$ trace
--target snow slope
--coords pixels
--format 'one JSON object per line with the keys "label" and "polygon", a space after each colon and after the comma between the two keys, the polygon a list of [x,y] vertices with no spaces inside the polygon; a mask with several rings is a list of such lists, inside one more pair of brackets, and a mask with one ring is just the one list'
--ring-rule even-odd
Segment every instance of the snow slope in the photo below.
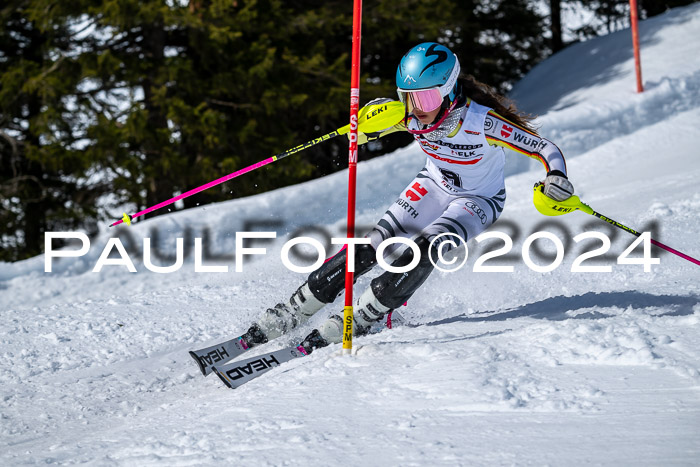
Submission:
{"label": "snow slope", "polygon": [[[0,267],[0,464],[86,463],[112,465],[192,465],[230,463],[246,465],[583,465],[698,465],[700,453],[700,268],[675,256],[657,252],[662,262],[646,274],[641,266],[616,264],[616,258],[635,238],[580,212],[553,219],[538,215],[531,203],[532,184],[544,174],[526,158],[509,154],[507,208],[494,229],[511,235],[515,244],[507,259],[485,263],[514,266],[512,273],[472,272],[475,259],[501,242],[470,243],[467,266],[455,273],[435,272],[401,311],[413,326],[356,339],[354,357],[337,358],[338,346],[316,351],[310,357],[290,363],[233,392],[211,377],[204,380],[186,352],[243,332],[261,309],[285,298],[305,277],[284,269],[278,256],[285,238],[308,225],[320,225],[341,237],[345,214],[345,173],[264,194],[165,216],[117,231],[103,231],[84,258],[54,260],[52,273],[45,273],[43,256]],[[676,10],[640,24],[646,93],[636,95],[628,30],[574,46],[537,66],[512,92],[522,108],[540,113],[541,132],[558,143],[568,157],[569,173],[580,197],[598,211],[638,230],[654,227],[654,237],[694,257],[699,258],[700,181],[700,42],[700,4]],[[195,273],[192,254],[178,273],[158,274],[145,270],[141,239],[159,234],[161,251],[171,254],[177,237],[202,237],[208,228],[212,255],[233,254],[236,230],[253,230],[247,222],[277,222],[253,228],[278,232],[265,257],[251,259],[238,274],[231,257],[207,264],[230,267],[228,273]],[[371,227],[423,163],[419,148],[411,147],[359,165],[358,223]],[[534,273],[519,255],[528,234],[545,230],[557,234],[567,247],[563,262],[554,272]],[[614,239],[607,257],[583,265],[610,265],[611,273],[576,273],[569,271],[578,254],[599,247],[600,241],[573,242],[574,235],[599,230]],[[105,266],[100,273],[90,273],[110,236],[120,236],[139,272],[130,274],[124,266]],[[341,305],[340,299],[295,334],[265,346],[270,350],[294,342]],[[357,281],[361,291],[374,273]]]}

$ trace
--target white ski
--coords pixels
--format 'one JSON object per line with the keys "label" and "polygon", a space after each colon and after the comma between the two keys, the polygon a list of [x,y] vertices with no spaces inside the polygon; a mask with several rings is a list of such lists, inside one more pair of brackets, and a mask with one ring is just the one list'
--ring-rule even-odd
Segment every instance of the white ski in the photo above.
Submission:
{"label": "white ski", "polygon": [[301,345],[300,345],[262,354],[255,357],[216,366],[212,369],[227,387],[234,389],[260,376],[273,368],[293,359],[305,356],[308,354]]}

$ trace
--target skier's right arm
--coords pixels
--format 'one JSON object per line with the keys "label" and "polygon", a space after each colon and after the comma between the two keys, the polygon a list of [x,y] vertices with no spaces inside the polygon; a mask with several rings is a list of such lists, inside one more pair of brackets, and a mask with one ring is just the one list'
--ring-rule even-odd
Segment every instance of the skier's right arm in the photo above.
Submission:
{"label": "skier's right arm", "polygon": [[358,144],[363,144],[369,141],[375,140],[386,135],[400,131],[407,131],[403,121],[393,126],[378,132],[368,133],[364,133],[358,132]]}
{"label": "skier's right arm", "polygon": [[[366,143],[366,142],[375,140],[386,135],[400,131],[406,131],[406,129],[403,119],[402,121],[391,127],[384,129],[380,131],[369,133],[363,133],[358,131],[358,144],[360,145]],[[365,105],[371,105],[380,104],[389,102],[393,102],[393,100],[388,98],[376,98]]]}

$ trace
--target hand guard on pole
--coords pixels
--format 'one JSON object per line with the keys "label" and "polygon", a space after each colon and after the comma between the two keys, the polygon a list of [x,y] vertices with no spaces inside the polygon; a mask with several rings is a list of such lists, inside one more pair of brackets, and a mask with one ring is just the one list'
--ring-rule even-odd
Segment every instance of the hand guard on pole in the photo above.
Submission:
{"label": "hand guard on pole", "polygon": [[[589,206],[581,201],[578,196],[573,195],[562,201],[558,201],[544,194],[545,185],[543,182],[539,182],[534,185],[533,202],[537,210],[542,214],[549,216],[557,216],[573,212],[579,210],[587,214],[592,215],[620,229],[639,237],[642,234],[633,229],[603,215],[595,211]],[[674,249],[652,238],[650,242],[654,245],[674,254],[695,264],[700,266],[700,260],[692,257]]]}

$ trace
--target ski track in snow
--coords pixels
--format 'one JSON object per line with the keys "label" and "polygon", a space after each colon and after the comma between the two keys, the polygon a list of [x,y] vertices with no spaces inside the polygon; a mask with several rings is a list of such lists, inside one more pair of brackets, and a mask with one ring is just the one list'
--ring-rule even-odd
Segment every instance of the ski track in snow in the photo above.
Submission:
{"label": "ski track in snow", "polygon": [[[514,265],[514,273],[472,273],[475,258],[502,243],[470,244],[467,265],[456,273],[435,272],[402,312],[412,325],[356,339],[354,357],[340,359],[336,345],[285,365],[235,391],[227,390],[214,375],[204,380],[187,352],[241,334],[262,309],[285,298],[304,278],[282,268],[278,257],[283,242],[301,226],[322,223],[334,236],[343,236],[346,173],[268,193],[157,218],[126,229],[101,232],[84,258],[53,261],[54,273],[43,273],[44,257],[11,264],[0,263],[0,465],[91,463],[101,465],[328,465],[335,462],[350,465],[698,465],[700,455],[700,267],[654,248],[662,263],[646,274],[640,266],[615,264],[616,258],[635,239],[579,212],[555,219],[539,216],[531,202],[532,183],[544,174],[526,158],[508,155],[507,207],[494,229],[510,234],[515,244],[503,264]],[[641,23],[645,93],[636,96],[628,30],[571,47],[536,67],[512,92],[522,107],[541,113],[542,133],[563,148],[577,193],[596,210],[638,230],[656,223],[657,240],[699,258],[700,172],[697,144],[700,139],[700,42],[700,5],[695,4]],[[235,232],[250,219],[276,221],[277,241],[268,244],[267,256],[246,261],[243,274],[233,272],[233,260],[226,260],[230,273],[196,274],[191,256],[178,273],[159,275],[144,270],[140,241],[157,229],[166,252],[189,225],[197,237],[208,227],[216,255],[235,251]],[[414,144],[393,154],[358,165],[358,225],[371,226],[422,165],[424,156]],[[525,266],[519,252],[527,235],[542,229],[557,233],[566,243],[564,262],[552,273],[535,273]],[[577,245],[572,238],[591,229],[609,234],[613,243],[604,261],[583,263],[612,265],[611,273],[571,273],[575,257],[600,245],[596,240]],[[90,272],[111,235],[134,239],[136,275],[116,266]],[[296,342],[329,314],[324,309],[304,328],[263,348],[269,351]],[[377,271],[358,279],[357,291],[366,286]]]}

